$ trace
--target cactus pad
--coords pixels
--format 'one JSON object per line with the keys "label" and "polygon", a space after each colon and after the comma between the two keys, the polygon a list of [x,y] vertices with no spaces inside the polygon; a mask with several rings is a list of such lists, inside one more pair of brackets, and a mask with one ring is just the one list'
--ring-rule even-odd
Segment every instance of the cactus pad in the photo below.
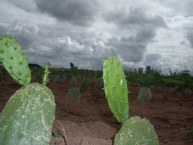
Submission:
{"label": "cactus pad", "polygon": [[129,109],[128,104],[128,93],[127,84],[123,70],[121,65],[119,61],[116,57],[112,56],[106,59],[103,64],[103,77],[105,94],[108,102],[108,104],[113,114],[119,122],[123,122],[124,120],[128,119],[128,113]]}
{"label": "cactus pad", "polygon": [[138,116],[134,116],[136,117],[132,117],[124,122],[119,132],[116,134],[114,142],[114,145],[159,145],[159,140],[157,136],[154,128],[150,122],[145,118],[143,118],[143,119]]}
{"label": "cactus pad", "polygon": [[80,93],[82,93],[86,92],[87,88],[88,90],[89,84],[89,79],[87,78],[85,78],[82,83],[79,89],[80,89]]}
{"label": "cactus pad", "polygon": [[152,98],[152,94],[150,88],[146,87],[143,87],[139,89],[137,96],[137,100],[139,101],[143,101],[148,100]]}
{"label": "cactus pad", "polygon": [[73,87],[68,89],[67,95],[73,99],[78,100],[80,99],[80,89],[76,87]]}
{"label": "cactus pad", "polygon": [[15,94],[13,94],[5,106],[3,110],[0,115],[0,144],[3,145],[50,145],[52,128],[53,122],[55,118],[55,106],[53,92],[45,86],[37,83],[33,83],[24,86],[18,90]]}
{"label": "cactus pad", "polygon": [[29,68],[27,60],[20,45],[19,44],[13,37],[7,35],[5,36],[1,36],[0,39],[0,59],[2,62],[5,68],[13,78],[16,81],[20,84],[22,85],[30,83],[31,79],[31,72]]}

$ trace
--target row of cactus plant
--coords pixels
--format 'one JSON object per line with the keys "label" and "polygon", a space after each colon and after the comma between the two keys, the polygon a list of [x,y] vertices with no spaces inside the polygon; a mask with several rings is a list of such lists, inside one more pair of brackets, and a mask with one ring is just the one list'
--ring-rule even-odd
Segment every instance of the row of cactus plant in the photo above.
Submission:
{"label": "row of cactus plant", "polygon": [[71,97],[76,100],[79,100],[82,93],[83,94],[88,88],[90,83],[88,78],[85,78],[82,82],[80,86],[81,87],[77,87],[77,85],[76,87],[77,81],[76,77],[72,77],[70,83],[71,81],[71,87],[68,89],[67,94],[70,98]]}
{"label": "row of cactus plant", "polygon": [[127,83],[121,64],[118,59],[114,56],[110,56],[104,61],[103,66],[103,77],[105,94],[108,102],[109,107],[115,117],[118,121],[122,123],[122,126],[118,133],[116,134],[114,142],[114,145],[159,145],[159,140],[153,126],[149,121],[148,119],[137,116],[131,117],[129,119],[129,109],[128,94]]}
{"label": "row of cactus plant", "polygon": [[45,73],[42,84],[36,83],[31,83],[31,73],[30,69],[28,65],[27,59],[19,43],[12,37],[7,35],[0,37],[0,58],[5,68],[16,82],[24,86],[19,89],[12,95],[8,101],[0,114],[0,144],[3,145],[49,145],[51,141],[52,128],[55,117],[55,105],[54,96],[52,92],[46,85],[48,81],[48,76],[49,72],[48,70],[48,66],[46,66]]}
{"label": "row of cactus plant", "polygon": [[80,98],[81,94],[85,92],[88,88],[90,83],[88,78],[84,78],[81,83],[80,87],[77,86],[78,81],[80,78],[80,73],[77,66],[75,66],[71,61],[70,65],[71,71],[71,75],[70,86],[72,86],[68,89],[67,93],[67,97],[68,96],[76,100],[80,100]]}

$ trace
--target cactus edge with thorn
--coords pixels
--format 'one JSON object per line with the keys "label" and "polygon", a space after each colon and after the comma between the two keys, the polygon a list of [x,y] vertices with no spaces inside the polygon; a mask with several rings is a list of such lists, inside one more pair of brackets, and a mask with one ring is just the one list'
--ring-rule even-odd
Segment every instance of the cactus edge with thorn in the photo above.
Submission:
{"label": "cactus edge with thorn", "polygon": [[30,68],[29,68],[27,59],[20,44],[16,41],[16,39],[11,36],[7,35],[5,35],[0,37],[0,61],[2,61],[3,65],[15,81],[22,85],[29,84],[31,81],[31,73]]}
{"label": "cactus edge with thorn", "polygon": [[103,78],[105,94],[108,102],[109,107],[116,119],[120,122],[122,122],[128,119],[129,110],[128,105],[129,107],[128,100],[128,93],[127,84],[124,73],[122,67],[122,66],[118,59],[114,56],[110,56],[104,61],[103,66]]}

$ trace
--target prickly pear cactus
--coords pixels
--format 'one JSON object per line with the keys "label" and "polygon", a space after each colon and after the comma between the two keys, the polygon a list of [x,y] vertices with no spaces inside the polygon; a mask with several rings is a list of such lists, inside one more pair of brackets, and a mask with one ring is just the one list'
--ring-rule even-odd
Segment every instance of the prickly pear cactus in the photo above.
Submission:
{"label": "prickly pear cactus", "polygon": [[119,132],[116,134],[114,142],[114,145],[159,145],[159,140],[157,136],[154,128],[150,122],[145,118],[143,118],[143,119],[138,116],[134,116],[136,117],[132,117],[124,122]]}
{"label": "prickly pear cactus", "polygon": [[70,81],[70,86],[75,87],[78,81],[76,77],[74,76],[73,76]]}
{"label": "prickly pear cactus", "polygon": [[55,108],[54,97],[50,89],[43,85],[37,83],[33,83],[24,86],[20,89],[13,95],[11,97],[5,106],[3,110],[0,115],[0,144],[3,145],[50,145],[52,128],[53,122],[55,118]]}
{"label": "prickly pear cactus", "polygon": [[128,119],[128,93],[127,84],[123,70],[121,65],[119,61],[116,57],[112,56],[106,59],[103,64],[103,74],[104,88],[108,104],[113,114],[119,122],[123,122],[124,120]]}
{"label": "prickly pear cactus", "polygon": [[137,99],[139,101],[143,101],[148,100],[152,98],[152,94],[150,89],[146,87],[141,87],[143,88],[140,88],[138,92]]}
{"label": "prickly pear cactus", "polygon": [[20,45],[19,44],[13,37],[6,35],[0,37],[0,62],[1,60],[5,68],[13,78],[16,81],[20,84],[22,85],[30,83],[31,79],[31,72],[29,68],[27,60]]}
{"label": "prickly pear cactus", "polygon": [[87,78],[85,78],[82,83],[80,87],[80,93],[83,93],[88,89],[89,85],[89,79]]}
{"label": "prickly pear cactus", "polygon": [[76,87],[71,87],[73,88],[69,88],[67,92],[67,95],[73,99],[78,100],[80,99],[80,89]]}
{"label": "prickly pear cactus", "polygon": [[103,88],[103,82],[102,78],[97,78],[95,81],[95,88],[99,89]]}

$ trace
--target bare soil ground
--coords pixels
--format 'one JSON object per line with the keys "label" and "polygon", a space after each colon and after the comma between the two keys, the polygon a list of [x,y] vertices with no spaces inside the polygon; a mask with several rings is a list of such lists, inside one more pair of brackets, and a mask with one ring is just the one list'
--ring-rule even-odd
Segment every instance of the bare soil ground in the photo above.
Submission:
{"label": "bare soil ground", "polygon": [[[66,93],[69,87],[69,82],[63,82],[55,83],[51,82],[47,85],[53,92],[55,96],[56,108],[56,119],[53,130],[52,145],[112,145],[115,134],[120,129],[121,125],[116,120],[113,116],[108,108],[104,93],[102,89],[96,89],[92,83],[89,88],[85,93],[81,95],[81,99],[78,101],[73,100],[72,98],[68,97]],[[172,91],[170,88],[165,88],[161,90],[151,87],[153,99],[146,101],[140,102],[136,99],[139,86],[129,85],[130,116],[134,116],[139,115],[139,116],[148,118],[153,125],[154,125],[160,141],[160,145],[193,145],[193,138],[190,134],[188,130],[193,124],[193,94],[177,92]],[[11,95],[18,89],[22,86],[16,84],[7,74],[0,74],[0,112]]]}

